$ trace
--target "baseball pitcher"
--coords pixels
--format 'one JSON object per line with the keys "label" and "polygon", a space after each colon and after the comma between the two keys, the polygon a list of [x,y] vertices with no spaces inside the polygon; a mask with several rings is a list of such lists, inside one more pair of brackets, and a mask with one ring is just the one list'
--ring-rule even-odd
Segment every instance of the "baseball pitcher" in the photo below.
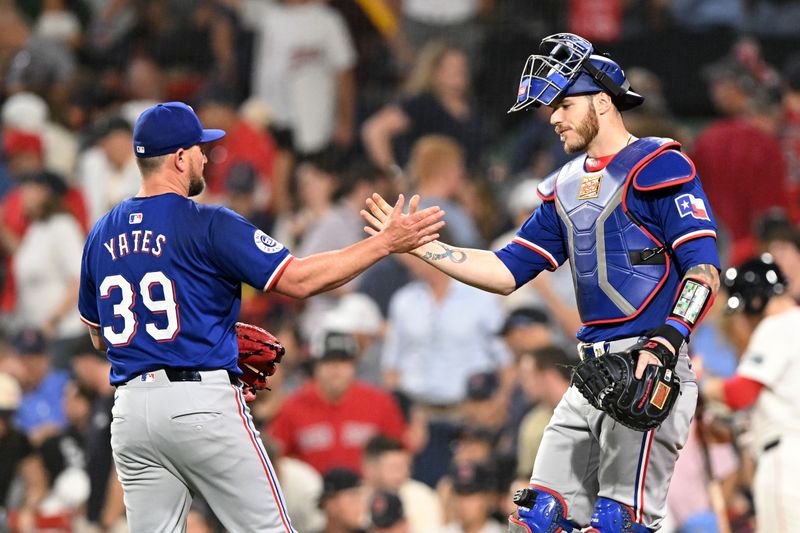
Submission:
{"label": "baseball pitcher", "polygon": [[129,530],[135,533],[183,531],[193,494],[200,493],[227,529],[238,532],[294,532],[276,476],[245,402],[258,389],[265,387],[284,351],[277,339],[259,328],[237,323],[242,283],[300,298],[340,286],[389,253],[411,250],[436,238],[442,212],[436,207],[416,212],[417,197],[411,199],[411,215],[404,215],[402,196],[382,234],[339,250],[297,259],[281,244],[227,208],[196,204],[190,197],[203,191],[204,144],[223,137],[223,130],[204,130],[192,109],[180,101],[155,105],[140,114],[134,130],[134,151],[143,180],[137,196],[121,203],[98,221],[89,234],[83,255],[78,309],[97,349],[105,349],[112,364],[110,381],[116,387],[111,443],[117,471],[123,487]]}

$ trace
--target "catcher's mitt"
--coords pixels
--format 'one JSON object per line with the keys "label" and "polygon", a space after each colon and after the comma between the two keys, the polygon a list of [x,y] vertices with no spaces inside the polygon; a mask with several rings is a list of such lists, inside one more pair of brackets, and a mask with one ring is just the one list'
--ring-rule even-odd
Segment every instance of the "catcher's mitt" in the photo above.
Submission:
{"label": "catcher's mitt", "polygon": [[243,382],[246,399],[250,401],[254,399],[256,390],[268,389],[267,378],[275,373],[280,362],[285,352],[284,348],[275,336],[262,328],[249,324],[237,322],[234,327],[237,335],[239,353],[238,358],[238,366],[244,373],[239,379]]}
{"label": "catcher's mitt", "polygon": [[609,414],[612,418],[626,426],[638,431],[647,431],[658,427],[667,417],[679,394],[681,381],[669,366],[647,365],[641,379],[634,378],[637,360],[636,350],[618,353],[611,353],[584,360],[573,371],[572,382],[589,402],[595,407]]}

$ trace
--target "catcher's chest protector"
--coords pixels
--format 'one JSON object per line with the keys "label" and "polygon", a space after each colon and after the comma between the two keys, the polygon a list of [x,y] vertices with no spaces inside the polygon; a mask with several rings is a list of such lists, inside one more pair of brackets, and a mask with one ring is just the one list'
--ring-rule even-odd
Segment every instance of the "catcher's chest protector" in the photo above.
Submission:
{"label": "catcher's chest protector", "polygon": [[581,319],[585,325],[616,321],[633,316],[643,307],[669,273],[665,253],[660,242],[647,233],[624,212],[623,194],[634,172],[663,149],[672,140],[652,137],[638,140],[621,150],[605,169],[597,172],[584,171],[584,155],[574,159],[562,168],[555,183],[555,201],[557,212],[566,229],[569,256]]}

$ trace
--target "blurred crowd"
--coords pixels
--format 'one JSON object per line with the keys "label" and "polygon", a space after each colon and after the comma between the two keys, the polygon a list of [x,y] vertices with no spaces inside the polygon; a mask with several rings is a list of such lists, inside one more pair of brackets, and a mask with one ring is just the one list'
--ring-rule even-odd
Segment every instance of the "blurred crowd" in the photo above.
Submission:
{"label": "blurred crowd", "polygon": [[[226,129],[228,136],[208,148],[207,189],[198,201],[227,205],[301,256],[349,245],[365,237],[359,213],[368,194],[420,193],[423,205],[441,205],[447,214],[442,240],[459,246],[502,248],[538,204],[537,181],[567,160],[543,109],[507,118],[524,60],[547,34],[570,30],[614,51],[637,48],[678,32],[733,44],[717,56],[708,49],[682,49],[637,65],[624,62],[631,85],[647,99],[642,107],[625,115],[633,134],[675,137],[693,157],[720,227],[720,251],[727,267],[763,251],[771,251],[797,299],[800,294],[800,129],[800,6],[784,0],[327,0],[0,0],[0,514],[0,531],[125,531],[122,492],[114,471],[109,440],[114,389],[108,383],[109,362],[93,349],[76,310],[82,245],[89,227],[116,203],[137,193],[139,180],[132,150],[132,125],[140,112],[158,101],[179,100],[192,104],[205,127]],[[387,258],[341,289],[300,302],[244,286],[241,320],[269,328],[285,344],[288,354],[267,390],[250,406],[277,470],[296,529],[305,532],[500,532],[513,508],[509,493],[527,484],[544,426],[569,383],[579,321],[568,268],[547,272],[505,299],[462,285],[411,257]],[[710,532],[707,478],[720,479],[733,532],[751,532],[755,521],[751,491],[753,460],[746,448],[748,417],[706,407],[678,465],[664,531]],[[689,347],[705,374],[731,377],[747,340],[722,312],[726,298],[721,296]],[[671,112],[676,80],[661,75],[672,61],[698,63],[696,77],[707,89],[705,113],[683,117]],[[192,533],[220,531],[207,505],[196,500],[187,529]],[[789,53],[773,59],[760,46],[763,38],[778,39]]]}

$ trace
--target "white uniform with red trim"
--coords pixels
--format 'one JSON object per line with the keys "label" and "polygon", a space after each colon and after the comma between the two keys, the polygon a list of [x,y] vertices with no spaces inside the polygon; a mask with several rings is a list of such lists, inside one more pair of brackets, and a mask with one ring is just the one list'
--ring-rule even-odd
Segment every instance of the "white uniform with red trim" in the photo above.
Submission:
{"label": "white uniform with red trim", "polygon": [[[513,274],[518,288],[544,270],[554,270],[569,259],[583,326],[577,333],[582,358],[625,350],[666,321],[675,304],[678,288],[688,269],[705,263],[720,268],[715,244],[716,226],[692,161],[680,151],[680,145],[671,139],[645,138],[634,141],[600,165],[581,155],[544,180],[538,190],[543,202],[520,229],[512,243],[495,253]],[[681,394],[666,421],[656,430],[644,433],[628,429],[589,404],[575,388],[570,388],[555,411],[536,457],[531,484],[563,499],[568,519],[583,527],[588,526],[598,497],[610,499],[623,505],[632,522],[656,529],[665,515],[666,494],[678,452],[686,441],[697,398],[697,389],[684,344],[675,371],[681,382]]]}
{"label": "white uniform with red trim", "polygon": [[269,291],[293,257],[286,248],[228,209],[200,204],[174,193],[126,200],[97,222],[87,238],[82,263],[79,308],[82,320],[99,331],[108,347],[107,355],[111,363],[110,384],[117,386],[111,426],[111,443],[117,471],[123,487],[129,530],[134,533],[183,532],[193,494],[201,494],[228,531],[293,532],[277,479],[244,400],[239,382],[238,347],[234,325],[239,312],[242,281]]}
{"label": "white uniform with red trim", "polygon": [[758,533],[793,531],[800,526],[800,486],[797,482],[797,475],[800,471],[800,456],[797,452],[800,447],[800,397],[797,392],[800,385],[800,307],[792,307],[782,313],[764,318],[758,325],[753,334],[737,371],[739,375],[764,384],[751,413],[752,450],[757,460],[754,488]]}

